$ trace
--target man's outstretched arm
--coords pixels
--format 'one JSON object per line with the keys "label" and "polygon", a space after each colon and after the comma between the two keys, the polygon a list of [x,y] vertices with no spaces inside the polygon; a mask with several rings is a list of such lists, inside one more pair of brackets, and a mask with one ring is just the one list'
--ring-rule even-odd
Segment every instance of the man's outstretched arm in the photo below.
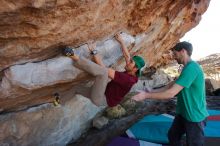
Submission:
{"label": "man's outstretched arm", "polygon": [[115,36],[115,39],[120,43],[121,47],[121,49],[123,53],[124,59],[125,57],[126,64],[129,64],[131,59],[130,53],[129,52],[126,46],[125,45],[125,44],[120,34],[118,32]]}
{"label": "man's outstretched arm", "polygon": [[141,91],[136,95],[131,98],[137,101],[141,101],[145,99],[168,99],[173,97],[181,91],[184,87],[181,86],[177,84],[173,84],[169,89],[159,92],[149,92]]}
{"label": "man's outstretched arm", "polygon": [[[92,55],[95,62],[96,63],[101,66],[104,67],[106,67],[101,58],[98,54],[99,53]],[[115,74],[115,70],[111,68],[108,68],[108,76],[110,79],[114,79]],[[88,46],[88,50],[89,48],[90,52],[94,51],[96,46],[93,42],[93,44],[89,43]]]}
{"label": "man's outstretched arm", "polygon": [[[92,54],[92,56],[94,60],[95,63],[103,67],[106,67],[101,58],[96,51],[96,54]],[[88,48],[90,52],[93,52],[95,50],[96,46],[96,44],[94,43],[88,43]]]}

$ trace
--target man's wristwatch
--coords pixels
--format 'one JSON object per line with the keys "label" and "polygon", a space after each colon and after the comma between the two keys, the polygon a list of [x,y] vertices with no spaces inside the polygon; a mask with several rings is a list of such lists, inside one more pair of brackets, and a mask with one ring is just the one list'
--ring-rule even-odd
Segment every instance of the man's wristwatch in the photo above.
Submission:
{"label": "man's wristwatch", "polygon": [[98,51],[97,50],[93,50],[89,53],[92,55],[94,55],[98,54]]}

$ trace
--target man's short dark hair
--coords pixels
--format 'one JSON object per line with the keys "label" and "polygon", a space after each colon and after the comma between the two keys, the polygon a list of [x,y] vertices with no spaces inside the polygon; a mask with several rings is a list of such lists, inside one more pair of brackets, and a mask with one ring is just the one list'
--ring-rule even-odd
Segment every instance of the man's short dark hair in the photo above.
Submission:
{"label": "man's short dark hair", "polygon": [[184,41],[182,42],[180,42],[175,45],[172,49],[172,50],[180,52],[178,51],[182,51],[180,50],[185,49],[186,50],[188,55],[191,56],[192,55],[193,47],[191,43]]}

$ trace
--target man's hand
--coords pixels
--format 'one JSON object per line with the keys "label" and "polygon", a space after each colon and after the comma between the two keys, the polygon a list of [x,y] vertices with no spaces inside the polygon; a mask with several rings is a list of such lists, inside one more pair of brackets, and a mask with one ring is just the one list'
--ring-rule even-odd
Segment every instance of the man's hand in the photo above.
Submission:
{"label": "man's hand", "polygon": [[122,43],[120,42],[123,42],[123,40],[120,34],[121,33],[117,33],[115,36],[115,38],[118,42]]}
{"label": "man's hand", "polygon": [[134,100],[137,101],[143,101],[145,99],[150,98],[150,94],[149,93],[145,91],[140,90],[138,91],[139,93],[131,98]]}
{"label": "man's hand", "polygon": [[129,64],[131,59],[130,53],[129,52],[120,34],[121,33],[117,33],[115,36],[115,38],[119,43],[121,45],[121,49],[123,53],[124,59],[125,57],[126,64]]}

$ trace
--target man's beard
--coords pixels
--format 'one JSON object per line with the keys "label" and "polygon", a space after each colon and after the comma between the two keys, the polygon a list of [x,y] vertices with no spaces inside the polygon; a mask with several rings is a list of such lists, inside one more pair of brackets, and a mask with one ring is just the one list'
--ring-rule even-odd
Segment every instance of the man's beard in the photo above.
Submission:
{"label": "man's beard", "polygon": [[182,61],[180,59],[176,59],[176,60],[178,64],[182,64]]}

